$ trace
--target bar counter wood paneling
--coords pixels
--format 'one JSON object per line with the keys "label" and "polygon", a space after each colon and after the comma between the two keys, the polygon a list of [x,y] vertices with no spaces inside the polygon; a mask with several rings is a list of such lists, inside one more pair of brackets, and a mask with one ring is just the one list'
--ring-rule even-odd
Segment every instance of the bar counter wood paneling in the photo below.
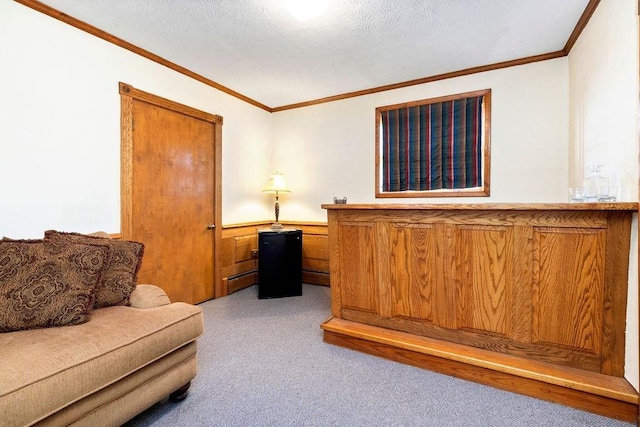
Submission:
{"label": "bar counter wood paneling", "polygon": [[638,394],[624,377],[626,307],[632,214],[638,210],[637,203],[570,203],[562,204],[532,204],[322,205],[328,211],[330,274],[332,293],[332,317],[323,324],[325,341],[524,394],[628,421],[637,420]]}

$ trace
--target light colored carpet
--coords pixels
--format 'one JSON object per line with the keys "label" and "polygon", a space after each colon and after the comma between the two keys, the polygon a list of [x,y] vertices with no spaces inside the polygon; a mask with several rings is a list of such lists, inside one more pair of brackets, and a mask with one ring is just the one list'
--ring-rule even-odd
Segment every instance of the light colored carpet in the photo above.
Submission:
{"label": "light colored carpet", "polygon": [[626,423],[386,360],[324,343],[319,325],[330,316],[330,289],[322,286],[304,285],[303,296],[277,299],[257,300],[257,287],[248,288],[223,298],[202,303],[205,320],[205,334],[198,341],[198,374],[192,384],[188,398],[182,403],[161,402],[129,422],[125,426],[327,426],[479,426],[583,427],[587,426],[630,427],[636,424]]}

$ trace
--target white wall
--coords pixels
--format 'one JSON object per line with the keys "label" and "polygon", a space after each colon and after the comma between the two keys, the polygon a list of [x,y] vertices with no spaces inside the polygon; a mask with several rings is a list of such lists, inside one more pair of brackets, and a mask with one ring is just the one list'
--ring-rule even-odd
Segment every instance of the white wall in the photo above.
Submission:
{"label": "white wall", "polygon": [[[348,203],[404,203],[473,202],[477,203],[498,202],[567,202],[568,100],[567,59],[561,58],[552,60],[477,74],[303,108],[274,113],[275,156],[277,168],[287,176],[292,193],[282,198],[281,213],[283,219],[291,218],[313,221],[326,221],[326,213],[319,207],[323,203],[331,203],[334,197],[348,197]],[[492,88],[491,157],[491,196],[478,198],[375,199],[375,107],[476,90]]]}
{"label": "white wall", "polygon": [[[638,58],[639,54],[637,0],[602,0],[599,6],[569,55],[570,113],[569,178],[573,186],[579,186],[587,165],[601,163],[605,165],[603,174],[616,180],[620,187],[619,196],[622,201],[638,201]],[[639,390],[638,330],[638,225],[635,217],[632,238],[632,249],[630,257],[625,377]]]}
{"label": "white wall", "polygon": [[604,164],[604,174],[616,180],[620,186],[620,199],[624,201],[636,201],[638,197],[638,50],[637,0],[603,0],[600,4],[569,55],[570,111],[570,174],[569,178],[572,186],[579,186],[587,165],[600,163]]}
{"label": "white wall", "polygon": [[[293,193],[281,197],[282,220],[326,221],[326,214],[319,206],[346,195],[351,203],[416,203],[449,202],[453,199],[374,199],[374,107],[486,88],[492,88],[491,198],[456,198],[454,202],[566,202],[568,186],[589,162],[602,161],[607,165],[606,173],[618,177],[623,200],[636,201],[638,192],[638,46],[636,0],[603,0],[569,57],[472,75],[294,110],[270,114],[152,62],[12,1],[0,2],[0,210],[0,236],[41,237],[44,229],[120,232],[120,104],[118,82],[224,117],[223,136],[223,224],[272,219],[272,197],[260,192],[269,174],[276,169],[285,173]],[[633,228],[630,276],[626,376],[638,389],[637,224]]]}
{"label": "white wall", "polygon": [[12,1],[2,1],[0,7],[0,160],[0,235],[20,238],[41,237],[44,230],[51,228],[84,232],[99,230],[120,232],[120,103],[117,82],[125,82],[137,88],[223,117],[223,223],[241,222],[272,217],[269,200],[260,192],[270,172],[272,129],[271,114],[33,10]]}

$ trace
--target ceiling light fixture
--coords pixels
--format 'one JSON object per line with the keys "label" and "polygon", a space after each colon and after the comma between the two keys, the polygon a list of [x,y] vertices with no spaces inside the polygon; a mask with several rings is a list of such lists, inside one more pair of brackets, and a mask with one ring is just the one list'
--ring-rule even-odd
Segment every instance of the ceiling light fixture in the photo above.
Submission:
{"label": "ceiling light fixture", "polygon": [[297,19],[301,21],[304,21],[320,15],[326,11],[328,0],[287,0],[286,2],[287,8],[292,15]]}

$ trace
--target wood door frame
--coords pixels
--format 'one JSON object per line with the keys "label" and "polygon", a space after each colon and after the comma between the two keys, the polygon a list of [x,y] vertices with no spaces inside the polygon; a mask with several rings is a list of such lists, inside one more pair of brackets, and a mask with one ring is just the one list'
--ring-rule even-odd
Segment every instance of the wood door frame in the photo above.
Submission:
{"label": "wood door frame", "polygon": [[214,217],[214,256],[213,263],[214,285],[214,298],[224,296],[228,293],[223,289],[221,248],[222,236],[222,145],[222,130],[223,118],[218,115],[213,115],[173,101],[140,90],[120,81],[119,86],[119,92],[121,100],[121,235],[123,239],[130,239],[133,231],[133,137],[133,107],[134,99],[192,117],[212,123],[214,127]]}
{"label": "wood door frame", "polygon": [[[640,28],[640,0],[638,0],[637,5],[637,16],[636,18],[637,28]],[[636,299],[636,303],[640,303],[638,299],[640,296],[640,270],[637,274],[637,278],[638,282],[636,286],[637,286],[637,291],[639,296]],[[640,266],[640,239],[637,238],[636,244],[639,250],[638,251],[637,261]],[[638,410],[637,424],[640,426],[640,404]],[[640,129],[637,135],[638,144],[640,147]],[[637,161],[640,168],[640,156]],[[637,181],[640,185],[640,174]],[[638,214],[640,218],[640,207],[639,205]],[[637,314],[640,320],[640,310]],[[638,232],[636,229],[636,237],[638,237]],[[640,74],[638,74],[638,78],[640,82]],[[640,355],[640,347],[637,350]],[[640,98],[638,104],[640,107]],[[638,194],[640,200],[640,191]],[[640,333],[638,330],[636,333]],[[640,43],[640,37],[639,40]]]}

